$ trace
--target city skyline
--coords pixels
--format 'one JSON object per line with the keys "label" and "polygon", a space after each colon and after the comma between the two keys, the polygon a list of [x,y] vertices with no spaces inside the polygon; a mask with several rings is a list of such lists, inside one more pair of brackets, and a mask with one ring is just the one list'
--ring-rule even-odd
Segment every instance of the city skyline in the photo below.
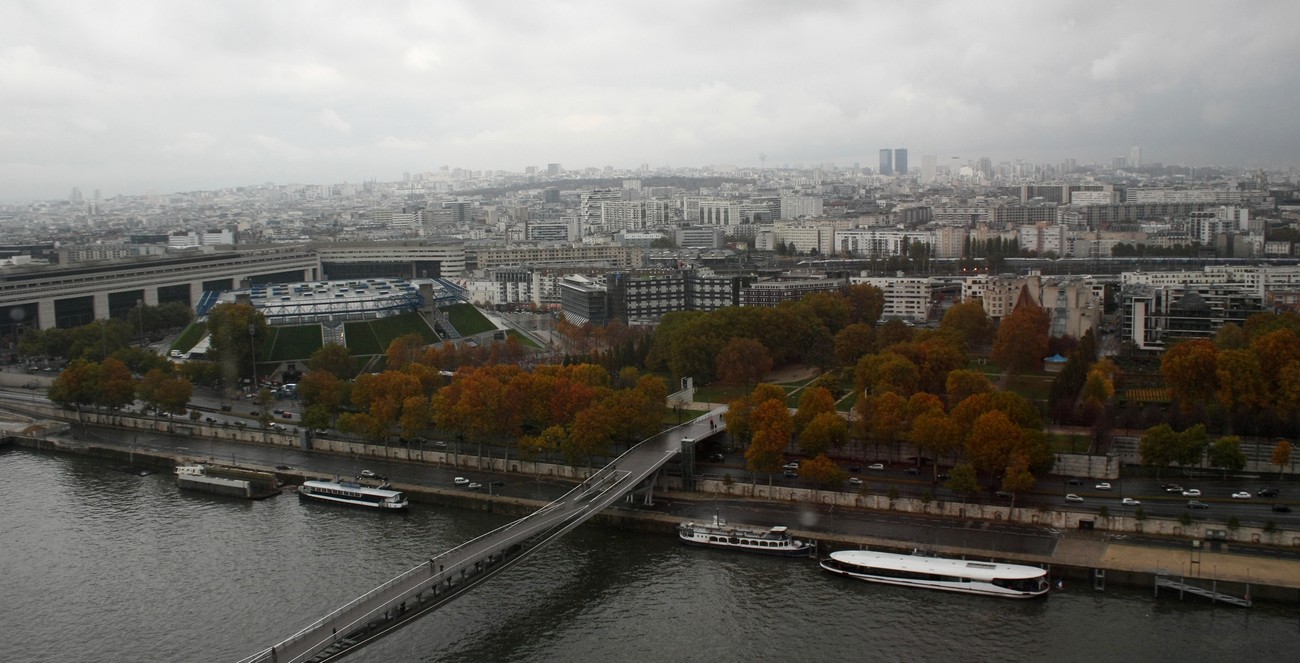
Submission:
{"label": "city skyline", "polygon": [[13,6],[0,30],[0,80],[8,101],[0,110],[0,201],[66,198],[73,187],[112,195],[225,188],[263,182],[357,182],[454,167],[521,172],[528,166],[602,167],[818,164],[874,166],[879,149],[907,148],[919,167],[925,156],[1002,161],[1105,163],[1137,153],[1143,163],[1295,168],[1300,140],[1292,110],[1300,78],[1290,65],[1300,50],[1285,28],[1300,9],[1270,0],[1222,7],[1161,3],[1099,9],[1095,4],[937,3],[921,7],[888,4],[715,2],[634,7],[608,3],[340,3],[324,13],[316,3],[204,3],[138,1],[75,6],[46,3]]}

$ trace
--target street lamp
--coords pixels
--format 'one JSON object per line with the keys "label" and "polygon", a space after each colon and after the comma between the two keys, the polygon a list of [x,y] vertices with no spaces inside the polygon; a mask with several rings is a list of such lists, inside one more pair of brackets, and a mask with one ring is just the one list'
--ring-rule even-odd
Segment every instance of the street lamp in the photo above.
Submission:
{"label": "street lamp", "polygon": [[252,368],[252,373],[253,389],[258,389],[258,384],[256,370],[256,357],[255,334],[256,327],[254,323],[250,322],[248,328],[250,339],[250,356]]}

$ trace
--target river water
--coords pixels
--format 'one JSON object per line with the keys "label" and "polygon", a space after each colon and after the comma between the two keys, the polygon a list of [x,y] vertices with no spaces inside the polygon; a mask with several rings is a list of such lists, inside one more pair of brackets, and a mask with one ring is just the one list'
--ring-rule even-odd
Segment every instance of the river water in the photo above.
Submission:
{"label": "river water", "polygon": [[[1300,610],[1295,606],[1260,605],[1243,609],[1110,586],[1103,595],[1078,583],[1044,600],[1021,602],[880,586],[829,576],[811,560],[772,559],[685,548],[669,537],[586,526],[441,610],[352,656],[355,662],[642,661],[1097,661],[1293,660],[1300,649]],[[481,512],[415,505],[410,514],[394,516],[302,503],[289,495],[249,502],[178,491],[169,475],[132,476],[93,459],[20,450],[0,451],[0,482],[6,498],[0,513],[0,661],[233,662],[292,633],[319,616],[434,554],[507,522],[505,518]]]}

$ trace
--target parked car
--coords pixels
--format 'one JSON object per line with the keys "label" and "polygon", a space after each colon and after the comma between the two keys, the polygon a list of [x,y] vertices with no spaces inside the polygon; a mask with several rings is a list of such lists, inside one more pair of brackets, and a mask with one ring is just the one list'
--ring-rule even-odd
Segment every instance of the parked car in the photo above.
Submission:
{"label": "parked car", "polygon": [[1132,498],[1124,497],[1126,498],[1122,498],[1121,503],[1126,506],[1138,506],[1141,504],[1139,500]]}
{"label": "parked car", "polygon": [[220,407],[221,411],[226,412],[228,412],[232,410],[232,406],[229,404],[222,404]]}
{"label": "parked car", "polygon": [[1244,491],[1239,491],[1232,494],[1231,497],[1235,499],[1250,499],[1252,496],[1250,492]]}
{"label": "parked car", "polygon": [[1277,512],[1284,513],[1288,513],[1292,511],[1291,507],[1287,505],[1283,504],[1273,504],[1271,507],[1272,511]]}
{"label": "parked car", "polygon": [[1260,497],[1276,497],[1279,493],[1278,489],[1269,487],[1259,489],[1256,494]]}
{"label": "parked car", "polygon": [[1209,505],[1203,502],[1196,500],[1189,500],[1187,503],[1187,507],[1193,509],[1208,509]]}
{"label": "parked car", "polygon": [[376,477],[376,473],[373,471],[368,469],[364,469],[360,471],[360,476],[368,478],[372,478]]}
{"label": "parked car", "polygon": [[1065,496],[1065,501],[1070,502],[1084,502],[1083,498],[1076,494],[1071,493]]}
{"label": "parked car", "polygon": [[453,483],[457,486],[463,486],[467,485],[472,482],[467,479],[463,477],[455,477]]}
{"label": "parked car", "polygon": [[1098,490],[1108,491],[1112,489],[1111,483],[1106,482],[1102,482],[1095,485],[1095,489]]}
{"label": "parked car", "polygon": [[1187,489],[1182,491],[1182,496],[1187,497],[1200,497],[1203,495],[1199,489]]}
{"label": "parked car", "polygon": [[860,478],[856,477],[851,477],[847,480],[849,484],[855,486],[859,486],[863,484],[863,482]]}
{"label": "parked car", "polygon": [[867,467],[868,470],[879,471],[883,471],[885,468],[883,463],[874,463]]}

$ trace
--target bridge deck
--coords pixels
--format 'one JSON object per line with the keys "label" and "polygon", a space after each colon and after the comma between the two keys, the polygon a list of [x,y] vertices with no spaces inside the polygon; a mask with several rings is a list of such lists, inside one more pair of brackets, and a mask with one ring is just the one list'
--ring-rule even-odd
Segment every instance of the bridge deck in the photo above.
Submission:
{"label": "bridge deck", "polygon": [[245,663],[321,663],[338,658],[439,607],[518,562],[636,489],[679,453],[682,438],[704,439],[724,429],[710,421],[723,410],[717,410],[643,441],[597,471],[559,499],[529,515],[450,550],[437,555],[324,616],[288,638],[241,661]]}

